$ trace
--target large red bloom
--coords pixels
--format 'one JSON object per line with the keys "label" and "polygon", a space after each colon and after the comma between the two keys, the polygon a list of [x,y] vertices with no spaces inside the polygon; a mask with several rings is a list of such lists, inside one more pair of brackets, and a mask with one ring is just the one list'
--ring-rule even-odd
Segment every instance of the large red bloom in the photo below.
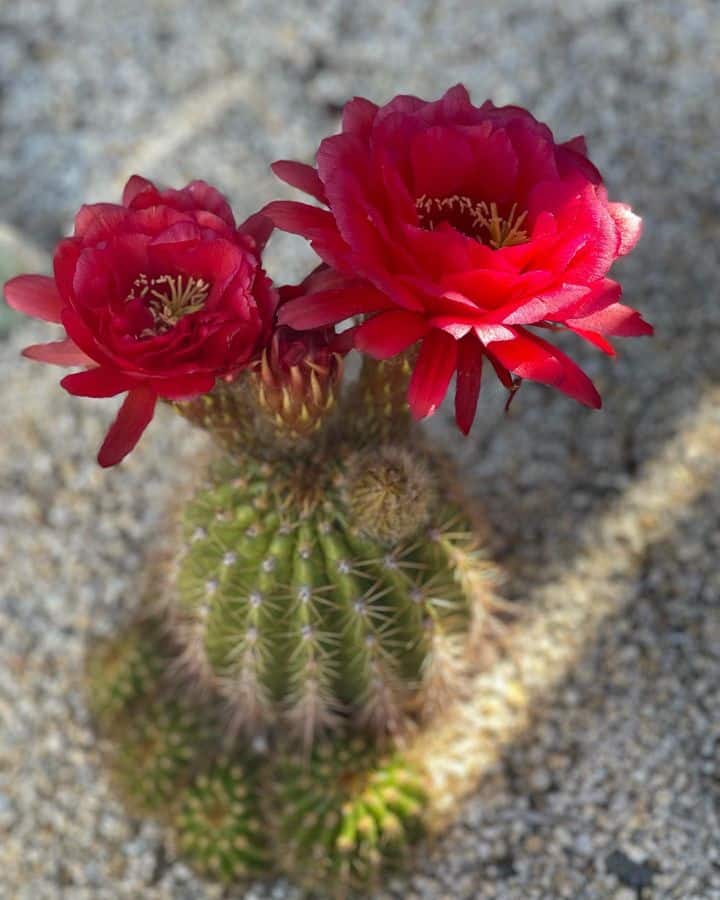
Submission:
{"label": "large red bloom", "polygon": [[271,203],[264,210],[279,228],[307,237],[324,262],[349,278],[346,285],[288,302],[280,311],[280,321],[297,328],[318,327],[361,313],[367,316],[355,333],[356,347],[379,358],[390,357],[422,341],[407,395],[417,419],[432,413],[442,401],[453,374],[457,372],[456,419],[466,434],[475,416],[483,358],[487,358],[504,384],[512,389],[524,378],[549,384],[591,407],[600,407],[600,397],[587,376],[566,355],[529,328],[569,329],[612,355],[608,337],[653,333],[637,312],[619,303],[620,285],[606,277],[615,259],[630,251],[640,235],[640,219],[624,204],[609,202],[600,174],[587,158],[582,137],[559,145],[548,128],[518,107],[473,106],[464,87],[456,85],[435,103],[401,95],[382,107],[357,97],[345,106],[341,133],[323,141],[317,154],[317,168],[290,161],[276,162],[273,170],[284,181],[308,193],[330,209],[285,200]]}
{"label": "large red bloom", "polygon": [[181,190],[160,190],[143,178],[134,175],[125,186],[122,205],[102,204],[83,206],[76,216],[74,235],[60,242],[54,255],[54,278],[38,275],[20,275],[5,284],[5,297],[10,306],[29,315],[65,326],[66,340],[25,348],[24,356],[47,363],[85,366],[86,370],[68,375],[60,382],[72,395],[103,397],[129,392],[102,446],[98,459],[103,467],[118,463],[135,445],[152,417],[158,397],[170,400],[185,399],[211,390],[217,377],[229,377],[254,360],[268,339],[276,302],[275,291],[260,265],[260,253],[271,227],[269,221],[256,215],[238,228],[227,201],[215,188],[196,180]]}

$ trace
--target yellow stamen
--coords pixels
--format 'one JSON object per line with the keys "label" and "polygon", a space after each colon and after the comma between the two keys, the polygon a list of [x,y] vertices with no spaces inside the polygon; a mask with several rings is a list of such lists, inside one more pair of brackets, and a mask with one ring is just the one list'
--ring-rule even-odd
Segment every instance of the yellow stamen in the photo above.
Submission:
{"label": "yellow stamen", "polygon": [[210,284],[201,278],[179,275],[174,276],[166,274],[150,278],[145,274],[141,274],[136,279],[126,300],[146,299],[148,309],[153,317],[155,327],[147,329],[142,333],[142,337],[165,333],[175,326],[183,317],[199,311],[204,306],[210,291]]}
{"label": "yellow stamen", "polygon": [[420,215],[423,226],[433,231],[437,220],[447,220],[452,225],[460,219],[462,223],[460,230],[495,249],[525,243],[529,236],[526,230],[522,227],[527,217],[527,211],[518,214],[516,202],[506,217],[501,216],[496,202],[474,201],[465,195],[456,195],[440,198],[423,195],[416,200],[416,207]]}

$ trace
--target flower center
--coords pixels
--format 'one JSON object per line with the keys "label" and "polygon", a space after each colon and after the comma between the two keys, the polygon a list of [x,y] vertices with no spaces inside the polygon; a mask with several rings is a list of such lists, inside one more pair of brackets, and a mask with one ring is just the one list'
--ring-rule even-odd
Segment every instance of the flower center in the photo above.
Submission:
{"label": "flower center", "polygon": [[525,243],[529,237],[527,231],[522,227],[527,217],[527,211],[518,214],[517,204],[513,204],[507,216],[501,215],[495,202],[475,201],[465,195],[455,195],[440,198],[423,195],[416,200],[416,207],[422,227],[432,231],[440,223],[444,221],[459,231],[495,249]]}
{"label": "flower center", "polygon": [[210,289],[210,284],[203,279],[190,276],[164,274],[156,277],[150,277],[141,273],[135,280],[126,300],[143,300],[154,320],[153,327],[144,330],[140,337],[152,336],[165,333],[175,326],[183,317],[199,311],[205,305]]}

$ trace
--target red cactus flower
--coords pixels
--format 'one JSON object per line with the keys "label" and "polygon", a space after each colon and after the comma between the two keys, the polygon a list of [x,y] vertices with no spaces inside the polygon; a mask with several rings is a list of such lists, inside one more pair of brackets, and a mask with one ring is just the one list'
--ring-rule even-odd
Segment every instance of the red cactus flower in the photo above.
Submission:
{"label": "red cactus flower", "polygon": [[551,385],[592,408],[601,406],[597,390],[575,363],[531,328],[571,330],[608,353],[615,353],[607,337],[652,334],[652,329],[635,311],[619,303],[620,285],[606,277],[614,261],[631,250],[640,235],[641,221],[625,204],[609,202],[600,174],[587,158],[582,137],[558,145],[549,129],[518,107],[473,106],[465,88],[458,84],[435,103],[401,95],[382,107],[357,97],[345,106],[341,133],[323,140],[317,154],[317,168],[290,161],[275,162],[274,171],[282,180],[310,194],[329,209],[291,201],[274,201],[263,210],[279,228],[305,236],[325,263],[347,277],[346,284],[291,301],[280,310],[279,320],[295,328],[313,328],[360,314],[367,316],[354,334],[357,348],[379,358],[388,358],[422,341],[407,395],[413,413],[418,419],[430,414],[441,404],[453,375],[457,372],[456,420],[466,434],[475,416],[483,359],[487,358],[504,384],[513,391],[523,378]]}
{"label": "red cactus flower", "polygon": [[122,205],[102,204],[83,206],[76,216],[74,235],[59,242],[54,258],[54,278],[38,275],[19,275],[4,286],[8,305],[31,316],[64,325],[67,336],[63,341],[27,347],[22,353],[33,360],[67,366],[84,366],[86,370],[65,376],[60,384],[71,393],[92,398],[128,393],[102,446],[97,460],[105,467],[119,462],[136,444],[153,415],[157,399],[182,400],[211,390],[217,377],[229,377],[253,361],[268,339],[277,297],[260,264],[260,253],[271,228],[269,221],[256,215],[238,228],[226,200],[215,188],[196,180],[181,190],[159,190],[149,181],[134,175],[125,186]]}

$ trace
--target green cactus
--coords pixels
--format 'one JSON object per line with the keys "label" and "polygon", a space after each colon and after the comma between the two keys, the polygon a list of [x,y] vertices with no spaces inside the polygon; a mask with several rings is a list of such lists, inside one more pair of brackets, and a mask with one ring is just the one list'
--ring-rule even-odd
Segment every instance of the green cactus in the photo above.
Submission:
{"label": "green cactus", "polygon": [[[423,457],[413,458],[404,447],[391,446],[379,452],[354,453],[345,472],[339,464],[327,466],[326,472],[246,460],[240,465],[224,464],[211,483],[198,492],[183,511],[182,527],[187,549],[180,555],[174,587],[179,639],[186,655],[216,679],[216,685],[229,702],[233,722],[252,728],[280,720],[290,724],[309,744],[319,729],[348,717],[379,732],[397,732],[405,716],[436,681],[430,675],[440,665],[452,670],[453,657],[463,654],[463,636],[469,632],[477,603],[487,602],[486,570],[473,545],[472,530],[462,511],[434,488],[439,475]],[[468,593],[463,582],[467,569],[475,575],[475,591]]]}
{"label": "green cactus", "polygon": [[220,733],[214,730],[209,719],[200,712],[179,700],[168,700],[161,696],[153,700],[136,705],[124,719],[122,733],[116,737],[111,760],[111,775],[131,810],[165,813],[172,807],[182,786],[189,780],[207,748],[214,746],[220,740]]}
{"label": "green cactus", "polygon": [[350,888],[367,888],[383,869],[397,865],[407,855],[409,848],[422,832],[421,816],[426,796],[422,777],[396,751],[384,757],[366,740],[356,737],[345,741],[323,741],[317,744],[310,758],[304,759],[295,754],[279,762],[275,773],[274,808],[279,816],[281,863],[285,871],[296,879],[312,884],[334,884],[339,894]]}
{"label": "green cactus", "polygon": [[128,705],[141,696],[146,696],[154,690],[167,662],[167,656],[159,642],[156,623],[142,622],[129,627],[119,635],[99,641],[92,647],[86,658],[86,680],[89,705],[93,715],[110,725]]}
{"label": "green cactus", "polygon": [[209,771],[199,774],[184,794],[175,821],[178,843],[194,865],[202,872],[228,883],[264,874],[269,867],[268,836],[266,823],[262,821],[259,804],[258,773],[258,762],[247,755],[232,758],[228,757],[218,760]]}
{"label": "green cactus", "polygon": [[[168,568],[158,566],[144,605],[156,615],[90,653],[87,670],[91,705],[101,730],[112,739],[112,775],[132,810],[151,812],[174,826],[178,847],[198,870],[227,884],[279,870],[311,889],[320,887],[341,896],[371,888],[384,870],[401,863],[431,817],[420,757],[411,749],[453,697],[495,624],[494,570],[479,553],[477,532],[447,478],[448,463],[430,453],[410,425],[404,398],[409,360],[367,361],[345,405],[337,404],[341,363],[327,352],[298,365],[279,343],[246,378],[218,385],[210,395],[175,405],[182,415],[208,429],[230,454],[214,465],[174,521],[175,552]],[[252,750],[257,735],[263,735],[263,754]]]}

